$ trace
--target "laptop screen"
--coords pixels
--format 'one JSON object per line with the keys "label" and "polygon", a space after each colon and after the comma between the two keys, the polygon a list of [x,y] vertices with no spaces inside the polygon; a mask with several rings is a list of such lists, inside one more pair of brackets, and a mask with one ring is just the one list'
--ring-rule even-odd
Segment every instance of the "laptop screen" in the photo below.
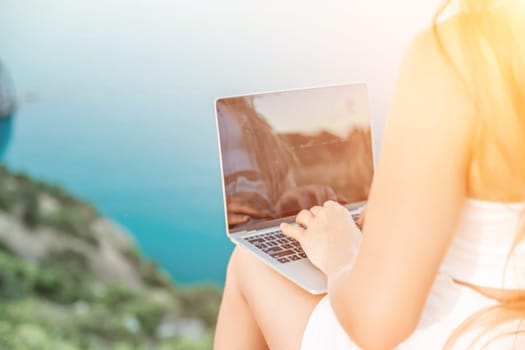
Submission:
{"label": "laptop screen", "polygon": [[373,157],[367,88],[365,84],[353,84],[280,92],[264,93],[245,96],[221,98],[216,103],[224,190],[228,231],[232,233],[252,229],[260,224],[296,215],[301,209],[323,204],[327,200],[335,200],[344,205],[367,200],[373,174]]}

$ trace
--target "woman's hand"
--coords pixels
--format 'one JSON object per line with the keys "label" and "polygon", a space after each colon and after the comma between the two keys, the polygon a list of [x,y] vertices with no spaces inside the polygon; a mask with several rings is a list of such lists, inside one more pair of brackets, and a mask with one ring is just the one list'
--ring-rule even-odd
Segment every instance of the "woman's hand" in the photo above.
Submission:
{"label": "woman's hand", "polygon": [[329,200],[337,201],[337,196],[334,191],[330,186],[313,184],[311,185],[290,188],[285,191],[278,200],[275,207],[275,211],[281,216],[294,214],[300,211],[301,209],[310,208],[314,206],[319,205]]}
{"label": "woman's hand", "polygon": [[230,227],[236,225],[248,222],[252,218],[264,218],[273,216],[270,203],[261,195],[255,192],[238,192],[227,195],[227,209],[228,223]]}
{"label": "woman's hand", "polygon": [[365,221],[366,213],[366,207],[367,206],[363,207],[361,211],[358,219],[356,223],[358,227],[362,230]]}
{"label": "woman's hand", "polygon": [[299,241],[303,249],[312,263],[324,273],[330,275],[338,271],[346,265],[351,263],[355,257],[355,249],[352,249],[352,238],[356,234],[360,234],[359,230],[354,222],[350,213],[345,207],[333,201],[326,201],[322,207],[316,206],[308,210],[303,210],[296,216],[296,221],[300,226],[285,223],[281,224],[281,228],[284,234]]}

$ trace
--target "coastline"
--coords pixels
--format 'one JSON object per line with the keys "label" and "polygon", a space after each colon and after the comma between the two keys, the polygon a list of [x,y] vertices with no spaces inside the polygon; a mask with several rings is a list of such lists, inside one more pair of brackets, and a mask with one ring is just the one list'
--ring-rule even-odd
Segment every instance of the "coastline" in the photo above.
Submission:
{"label": "coastline", "polygon": [[16,350],[27,349],[27,342],[38,340],[39,348],[84,348],[113,349],[117,344],[124,350],[150,345],[156,348],[206,349],[210,348],[221,294],[217,287],[202,285],[191,287],[180,287],[163,270],[143,256],[130,234],[103,216],[90,204],[69,194],[59,187],[31,179],[28,175],[14,173],[0,164],[0,263],[3,267],[0,273],[0,347]]}

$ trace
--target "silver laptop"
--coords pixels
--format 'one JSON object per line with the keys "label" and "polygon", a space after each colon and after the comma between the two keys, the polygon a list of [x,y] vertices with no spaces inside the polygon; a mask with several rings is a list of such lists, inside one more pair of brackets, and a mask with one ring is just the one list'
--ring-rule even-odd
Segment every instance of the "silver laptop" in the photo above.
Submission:
{"label": "silver laptop", "polygon": [[312,294],[325,293],[327,289],[325,276],[311,264],[298,242],[283,235],[278,227],[281,222],[295,222],[295,216],[301,209],[323,204],[326,200],[335,200],[347,207],[356,220],[368,197],[373,175],[373,158],[367,87],[362,83],[246,95],[220,98],[216,100],[216,112],[219,141],[227,235],[236,244],[244,247],[277,271]]}

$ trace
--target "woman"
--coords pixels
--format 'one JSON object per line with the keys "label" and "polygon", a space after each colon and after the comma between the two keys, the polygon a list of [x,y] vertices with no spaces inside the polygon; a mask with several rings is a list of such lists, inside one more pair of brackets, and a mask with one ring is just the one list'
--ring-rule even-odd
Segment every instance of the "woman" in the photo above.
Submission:
{"label": "woman", "polygon": [[520,35],[525,32],[525,12],[522,0],[458,0],[461,13],[418,37],[405,57],[385,135],[382,153],[371,190],[361,242],[356,228],[345,209],[333,202],[301,211],[296,221],[304,227],[282,225],[283,232],[299,240],[312,262],[327,275],[329,288],[326,296],[308,295],[238,248],[232,254],[216,332],[215,349],[222,349],[412,349],[524,349],[525,341],[518,333],[525,331],[525,281],[525,223],[523,219],[525,208],[525,49]]}
{"label": "woman", "polygon": [[227,213],[229,226],[238,228],[244,224],[252,224],[256,220],[266,218],[278,218],[291,215],[298,212],[302,208],[307,208],[324,202],[328,200],[336,200],[337,196],[331,187],[323,185],[296,186],[292,169],[300,164],[295,154],[290,148],[276,133],[262,115],[257,112],[254,105],[253,97],[233,97],[219,100],[217,104],[217,109],[219,121],[219,129],[222,135],[221,140],[221,150],[223,158],[223,163],[225,190],[227,198]]}

